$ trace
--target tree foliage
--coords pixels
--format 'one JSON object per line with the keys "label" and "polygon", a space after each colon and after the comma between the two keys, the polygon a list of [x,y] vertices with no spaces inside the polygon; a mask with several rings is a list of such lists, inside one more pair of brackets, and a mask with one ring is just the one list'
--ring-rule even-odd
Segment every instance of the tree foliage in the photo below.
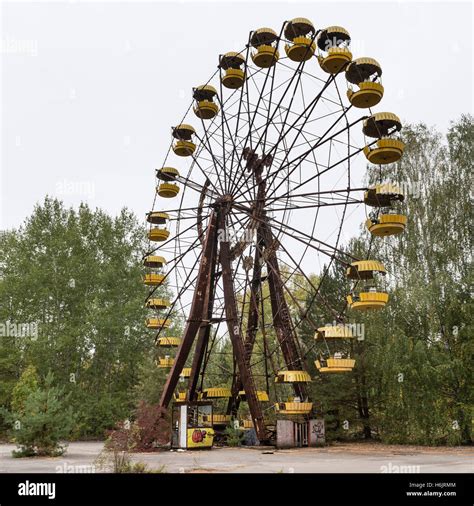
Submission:
{"label": "tree foliage", "polygon": [[19,450],[13,452],[14,456],[20,457],[27,456],[54,456],[62,454],[65,449],[65,445],[61,443],[70,436],[74,421],[74,415],[69,400],[70,394],[65,394],[65,388],[54,386],[54,375],[49,371],[41,385],[33,367],[28,367],[22,375],[14,392],[14,400],[11,404],[17,407],[10,412],[3,410],[3,414],[11,424],[12,428],[10,435],[13,441],[19,446]]}

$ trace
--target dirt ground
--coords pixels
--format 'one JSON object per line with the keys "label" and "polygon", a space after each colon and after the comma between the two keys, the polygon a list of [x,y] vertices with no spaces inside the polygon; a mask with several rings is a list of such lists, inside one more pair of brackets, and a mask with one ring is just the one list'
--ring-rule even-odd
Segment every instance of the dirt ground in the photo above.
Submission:
{"label": "dirt ground", "polygon": [[[242,448],[215,448],[211,450],[179,451],[162,451],[151,453],[130,454],[133,461],[147,464],[149,469],[169,473],[448,473],[452,472],[469,473],[474,472],[474,448],[462,447],[449,448],[388,445],[373,443],[353,443],[349,444],[337,444],[320,448],[307,448],[282,450],[266,447]],[[110,472],[111,468],[106,465],[100,466],[97,460],[103,449],[103,442],[74,442],[69,445],[67,453],[61,457],[49,458],[12,458],[11,452],[16,446],[9,444],[0,444],[0,472],[53,473],[65,473]]]}

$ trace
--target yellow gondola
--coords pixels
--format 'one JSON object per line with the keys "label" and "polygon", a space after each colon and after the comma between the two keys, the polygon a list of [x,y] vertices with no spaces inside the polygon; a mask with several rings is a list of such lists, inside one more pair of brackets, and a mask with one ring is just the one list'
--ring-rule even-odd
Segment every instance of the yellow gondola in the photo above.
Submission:
{"label": "yellow gondola", "polygon": [[355,360],[348,357],[344,357],[345,353],[341,348],[342,342],[348,339],[353,339],[354,337],[351,326],[345,325],[330,325],[318,328],[314,339],[324,339],[326,342],[326,347],[329,351],[331,355],[330,357],[325,357],[315,361],[316,367],[319,373],[336,372],[344,372],[351,371],[355,364]]}
{"label": "yellow gondola", "polygon": [[220,67],[225,70],[225,74],[220,78],[224,87],[231,89],[236,89],[241,87],[245,81],[245,71],[241,68],[245,63],[245,57],[239,53],[235,52],[229,52],[220,57]]}
{"label": "yellow gondola", "polygon": [[146,327],[150,329],[154,329],[169,328],[171,322],[167,319],[155,318],[147,318],[146,321]]}
{"label": "yellow gondola", "polygon": [[189,378],[191,374],[191,368],[183,368],[180,374],[180,377],[183,378]]}
{"label": "yellow gondola", "polygon": [[383,308],[387,304],[389,297],[388,293],[379,291],[374,289],[364,292],[360,292],[355,294],[351,294],[347,296],[347,301],[351,309],[358,310],[364,310],[379,309]]}
{"label": "yellow gondola", "polygon": [[146,273],[144,277],[144,284],[148,286],[160,286],[164,282],[165,276],[164,274],[156,273]]}
{"label": "yellow gondola", "polygon": [[394,204],[404,201],[404,196],[398,187],[390,183],[384,183],[368,189],[364,194],[364,203],[372,207],[379,208],[370,213],[369,217],[366,221],[366,226],[370,233],[375,236],[383,236],[399,234],[404,231],[407,221],[407,216],[396,211]]}
{"label": "yellow gondola", "polygon": [[292,370],[288,370],[286,371],[279,371],[275,379],[275,383],[299,383],[297,382],[304,383],[311,382],[311,377],[306,371]]}
{"label": "yellow gondola", "polygon": [[231,391],[229,388],[221,387],[214,387],[212,388],[208,388],[203,390],[200,395],[202,400],[203,399],[210,399],[227,398],[231,397]]}
{"label": "yellow gondola", "polygon": [[317,39],[317,45],[321,52],[318,56],[318,61],[321,68],[326,72],[332,74],[336,74],[344,70],[346,66],[352,59],[352,54],[349,49],[350,41],[350,36],[345,28],[338,26],[331,26],[321,31]]}
{"label": "yellow gondola", "polygon": [[209,85],[203,85],[193,89],[193,97],[196,101],[196,105],[194,108],[194,112],[197,117],[208,120],[213,118],[218,114],[219,108],[217,104],[213,100],[217,94],[217,90],[213,86]]}
{"label": "yellow gondola", "polygon": [[212,424],[215,425],[226,425],[231,421],[231,417],[230,415],[216,414],[213,413],[212,418]]}
{"label": "yellow gondola", "polygon": [[154,268],[162,268],[167,263],[164,257],[157,255],[149,255],[144,258],[144,259],[143,263],[145,267]]}
{"label": "yellow gondola", "polygon": [[402,141],[393,136],[401,130],[402,126],[399,118],[394,113],[381,112],[373,115],[365,120],[363,124],[363,132],[365,136],[376,138],[378,139],[375,147],[366,145],[364,149],[364,153],[366,157],[371,163],[378,164],[386,164],[393,163],[399,160],[403,154],[405,145]]}
{"label": "yellow gondola", "polygon": [[145,306],[150,309],[159,310],[166,309],[170,304],[171,303],[167,300],[159,298],[152,298],[147,300]]}
{"label": "yellow gondola", "polygon": [[147,221],[152,224],[156,224],[161,225],[165,224],[169,219],[169,215],[164,212],[160,212],[152,211],[148,213],[147,214]]}
{"label": "yellow gondola", "polygon": [[354,91],[350,89],[346,92],[349,100],[352,105],[358,108],[369,108],[374,106],[380,102],[383,96],[384,90],[382,84],[374,82],[362,82],[358,84],[359,90]]}
{"label": "yellow gondola", "polygon": [[278,43],[277,45],[278,36],[276,32],[270,28],[260,28],[252,33],[250,40],[250,43],[257,51],[252,53],[252,59],[255,65],[261,68],[268,68],[274,65],[279,60]]}
{"label": "yellow gondola", "polygon": [[280,402],[275,404],[276,411],[278,414],[295,415],[301,415],[310,414],[312,410],[312,402]]}
{"label": "yellow gondola", "polygon": [[380,214],[375,218],[370,217],[370,218],[366,220],[366,226],[370,233],[375,236],[386,236],[399,234],[403,232],[406,226],[407,220],[407,216],[400,214]]}
{"label": "yellow gondola", "polygon": [[329,373],[348,372],[352,371],[355,365],[355,360],[346,358],[329,358],[324,361],[316,360],[315,365],[318,371],[322,373]]}
{"label": "yellow gondola", "polygon": [[330,326],[326,326],[318,328],[315,334],[315,339],[349,339],[354,337],[352,331],[350,327],[345,325],[334,325]]}
{"label": "yellow gondola", "polygon": [[167,198],[171,198],[176,197],[179,193],[180,189],[179,186],[173,183],[168,183],[164,182],[160,184],[159,184],[156,189],[157,193],[160,197]]}
{"label": "yellow gondola", "polygon": [[[376,309],[383,308],[388,301],[388,295],[386,292],[379,290],[375,287],[368,284],[365,288],[360,289],[358,293],[352,293],[347,296],[347,301],[351,309],[361,310]],[[346,276],[350,279],[358,281],[362,280],[370,283],[370,280],[374,280],[376,275],[380,274],[385,275],[387,271],[381,262],[374,260],[362,260],[353,262],[347,269]]]}
{"label": "yellow gondola", "polygon": [[155,242],[162,242],[167,240],[170,234],[169,230],[165,228],[153,227],[155,228],[151,228],[148,232],[148,239]]}
{"label": "yellow gondola", "polygon": [[[258,391],[256,392],[257,396],[257,399],[262,402],[267,402],[269,401],[269,397],[267,392],[265,391]],[[246,394],[244,390],[240,391],[239,392],[239,396],[242,401],[246,401]]]}
{"label": "yellow gondola", "polygon": [[359,90],[353,90],[350,86],[347,93],[350,103],[357,108],[367,108],[372,107],[379,103],[383,97],[384,89],[380,81],[382,70],[378,62],[372,58],[364,57],[353,60],[346,68],[346,78],[348,82],[357,86]]}
{"label": "yellow gondola", "polygon": [[378,261],[374,260],[362,260],[353,262],[350,265],[346,270],[346,275],[348,279],[358,280],[361,279],[366,280],[374,278],[374,274],[377,273],[384,275],[386,274],[386,270],[382,263]]}
{"label": "yellow gondola", "polygon": [[186,392],[175,392],[174,395],[175,402],[182,402],[186,401]]}
{"label": "yellow gondola", "polygon": [[379,184],[367,189],[364,194],[364,204],[374,207],[389,207],[396,202],[404,202],[404,196],[399,187],[390,183],[386,183],[382,184]]}
{"label": "yellow gondola", "polygon": [[291,43],[285,45],[285,51],[288,57],[293,61],[298,62],[307,61],[314,55],[316,48],[316,44],[313,40],[315,31],[313,24],[307,18],[295,18],[287,23],[284,32],[285,36]]}
{"label": "yellow gondola", "polygon": [[156,170],[156,177],[161,180],[167,182],[175,181],[179,176],[179,172],[177,169],[170,167],[164,167]]}
{"label": "yellow gondola", "polygon": [[172,129],[172,135],[176,140],[173,146],[173,150],[176,155],[183,157],[192,156],[196,148],[196,144],[192,141],[192,137],[195,133],[194,129],[191,125],[185,124],[180,124]]}
{"label": "yellow gondola", "polygon": [[364,154],[369,161],[374,164],[388,164],[397,162],[403,155],[405,145],[401,140],[384,138],[377,140],[376,147],[364,146]]}
{"label": "yellow gondola", "polygon": [[165,357],[159,357],[157,363],[158,368],[170,368],[173,366],[174,362],[174,358],[167,356]]}
{"label": "yellow gondola", "polygon": [[161,347],[166,348],[178,347],[181,343],[181,339],[178,337],[158,337],[155,342],[157,346]]}

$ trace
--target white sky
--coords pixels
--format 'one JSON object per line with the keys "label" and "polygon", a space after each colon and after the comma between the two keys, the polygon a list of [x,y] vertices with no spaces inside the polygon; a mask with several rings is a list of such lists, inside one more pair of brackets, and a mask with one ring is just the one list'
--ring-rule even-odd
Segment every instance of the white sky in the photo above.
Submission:
{"label": "white sky", "polygon": [[4,2],[1,8],[2,65],[0,207],[0,229],[16,228],[31,212],[34,205],[48,194],[75,205],[84,200],[111,213],[117,213],[124,205],[143,217],[152,203],[155,183],[154,169],[160,166],[170,142],[170,127],[178,122],[191,101],[191,88],[206,81],[216,69],[218,55],[228,51],[243,49],[250,30],[265,26],[279,30],[283,21],[302,16],[311,19],[317,28],[336,24],[344,26],[351,34],[354,57],[372,56],[382,64],[385,95],[377,109],[395,112],[406,122],[423,121],[444,131],[461,113],[472,112],[472,4],[451,2],[431,3],[388,2],[370,3],[310,2],[233,3],[223,2],[164,3],[152,2],[77,2]]}

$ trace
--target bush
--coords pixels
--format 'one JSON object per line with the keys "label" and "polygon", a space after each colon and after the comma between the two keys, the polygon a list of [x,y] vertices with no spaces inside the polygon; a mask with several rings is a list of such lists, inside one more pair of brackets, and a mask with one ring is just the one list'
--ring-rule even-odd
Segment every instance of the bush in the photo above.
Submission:
{"label": "bush", "polygon": [[244,438],[244,434],[242,430],[239,429],[234,427],[233,425],[228,425],[230,426],[227,426],[224,432],[226,439],[226,444],[233,447],[241,445]]}
{"label": "bush", "polygon": [[154,450],[158,447],[169,446],[171,438],[170,423],[169,416],[165,410],[157,405],[151,405],[141,400],[135,414],[135,420],[132,422],[120,423],[116,429],[108,432],[108,438],[106,444],[108,449],[123,451],[128,451],[132,450],[137,452]]}
{"label": "bush", "polygon": [[[36,371],[32,372],[30,367],[23,374],[14,390],[22,393],[17,398],[14,409],[10,412],[3,410],[4,416],[12,426],[9,435],[20,448],[12,453],[15,457],[38,456],[57,456],[63,454],[66,448],[60,442],[68,437],[73,426],[74,420],[72,409],[67,407],[69,395],[64,396],[64,389],[53,386],[54,377],[52,373],[48,373],[42,386],[38,386]],[[28,391],[27,384],[31,390]]]}

